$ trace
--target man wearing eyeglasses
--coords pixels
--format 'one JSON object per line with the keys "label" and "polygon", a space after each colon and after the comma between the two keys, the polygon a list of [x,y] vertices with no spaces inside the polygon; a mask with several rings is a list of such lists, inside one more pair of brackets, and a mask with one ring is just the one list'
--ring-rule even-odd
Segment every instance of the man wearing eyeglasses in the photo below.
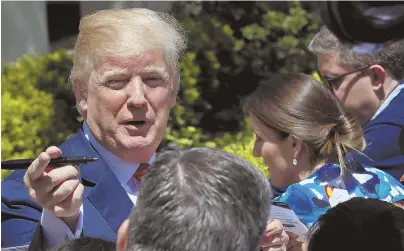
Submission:
{"label": "man wearing eyeglasses", "polygon": [[351,153],[349,160],[379,168],[389,173],[404,184],[404,151],[403,147],[404,119],[404,41],[400,41],[385,49],[375,54],[357,54],[348,46],[342,45],[338,38],[324,26],[312,40],[308,49],[317,55],[319,70],[319,75],[323,83],[327,85],[341,104],[345,111],[353,115],[362,125],[367,145],[364,154]]}

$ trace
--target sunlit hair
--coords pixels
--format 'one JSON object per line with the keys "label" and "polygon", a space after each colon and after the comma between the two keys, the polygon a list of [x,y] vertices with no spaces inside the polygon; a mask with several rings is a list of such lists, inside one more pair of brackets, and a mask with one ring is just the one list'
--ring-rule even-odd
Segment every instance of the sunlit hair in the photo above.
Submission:
{"label": "sunlit hair", "polygon": [[404,40],[396,41],[392,46],[377,53],[372,53],[362,54],[356,53],[352,50],[352,46],[346,45],[340,42],[339,40],[327,27],[323,26],[320,30],[314,37],[310,43],[308,49],[312,52],[317,55],[321,53],[330,54],[337,53],[337,62],[342,66],[353,69],[366,65],[378,64],[384,67],[391,75],[394,80],[402,80],[404,77]]}
{"label": "sunlit hair", "polygon": [[140,8],[132,9],[116,9],[102,10],[81,19],[79,29],[79,33],[75,47],[75,52],[74,63],[70,78],[73,85],[79,85],[85,89],[91,71],[99,62],[100,58],[104,56],[140,56],[144,53],[153,50],[162,50],[164,53],[165,61],[168,67],[171,82],[173,87],[173,91],[177,91],[179,87],[179,60],[186,48],[186,35],[175,18],[168,14]]}
{"label": "sunlit hair", "polygon": [[318,160],[329,159],[334,156],[338,156],[338,159],[343,175],[346,167],[343,159],[349,150],[362,151],[365,147],[365,143],[362,130],[359,124],[353,119],[344,114],[341,108],[329,90],[323,85],[314,80],[310,75],[289,73],[287,74],[275,74],[268,80],[262,82],[257,89],[247,99],[246,107],[249,115],[258,121],[265,128],[278,130],[280,138],[285,138],[289,135],[293,135],[295,138],[300,139],[310,156],[313,163]]}
{"label": "sunlit hair", "polygon": [[169,151],[161,153],[142,182],[140,193],[130,218],[127,246],[128,250],[203,251],[256,251],[259,240],[265,229],[270,207],[270,203],[272,196],[268,180],[263,173],[241,157],[213,148],[195,148],[185,151]]}

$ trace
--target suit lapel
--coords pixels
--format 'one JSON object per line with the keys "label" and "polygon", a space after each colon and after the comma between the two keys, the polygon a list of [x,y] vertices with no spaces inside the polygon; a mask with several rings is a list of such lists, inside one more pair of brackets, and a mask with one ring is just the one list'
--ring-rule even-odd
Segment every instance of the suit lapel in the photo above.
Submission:
{"label": "suit lapel", "polygon": [[[29,245],[26,250],[29,251],[46,250],[45,241],[44,243],[43,236],[41,226],[39,223],[38,225],[34,232],[33,236]],[[7,249],[2,248],[2,251]],[[13,249],[16,250],[20,250],[18,249]],[[12,248],[9,250],[13,250]],[[25,250],[23,249],[21,248],[21,250]]]}
{"label": "suit lapel", "polygon": [[97,184],[88,195],[88,199],[116,234],[122,223],[129,215],[133,206],[133,204],[126,192],[112,172],[108,168],[104,174]]}
{"label": "suit lapel", "polygon": [[[121,224],[130,214],[133,204],[126,192],[107,164],[93,148],[85,137],[80,129],[75,141],[70,144],[73,155],[77,156],[79,155],[99,158],[99,160],[90,163],[81,167],[81,182],[87,186],[84,196],[88,198],[89,204],[84,201],[84,234],[87,236],[99,237],[112,230],[115,236]],[[104,220],[108,225],[108,230],[103,228],[107,227],[98,220]],[[107,239],[111,239],[111,236],[105,236]],[[100,215],[102,219],[97,220]]]}

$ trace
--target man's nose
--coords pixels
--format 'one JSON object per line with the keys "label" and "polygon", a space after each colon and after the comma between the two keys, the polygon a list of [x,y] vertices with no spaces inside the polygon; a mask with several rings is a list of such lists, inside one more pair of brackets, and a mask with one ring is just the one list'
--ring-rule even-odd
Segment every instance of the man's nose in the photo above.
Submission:
{"label": "man's nose", "polygon": [[146,104],[147,102],[145,95],[144,86],[144,84],[141,77],[135,77],[129,84],[128,92],[129,98],[129,104],[136,107],[140,107]]}

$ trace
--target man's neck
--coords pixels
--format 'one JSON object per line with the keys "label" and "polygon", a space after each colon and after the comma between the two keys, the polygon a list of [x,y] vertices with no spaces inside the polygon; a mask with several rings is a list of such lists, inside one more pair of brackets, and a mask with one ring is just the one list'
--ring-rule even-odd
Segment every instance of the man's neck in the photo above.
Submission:
{"label": "man's neck", "polygon": [[397,87],[399,84],[399,82],[390,78],[386,80],[386,81],[383,85],[383,89],[380,91],[378,96],[378,100],[375,100],[375,102],[378,102],[373,111],[369,111],[365,114],[354,114],[355,119],[359,122],[361,126],[363,126],[370,121],[376,116],[380,113],[380,110],[385,102],[392,93]]}
{"label": "man's neck", "polygon": [[[391,80],[391,78],[384,86],[383,92],[383,96],[380,100],[379,104],[376,110],[369,119],[369,121],[374,119],[385,109],[398,93],[401,90],[398,90],[399,85],[400,87],[400,82],[395,80]],[[395,91],[397,90],[398,92]]]}
{"label": "man's neck", "polygon": [[390,79],[384,86],[384,97],[381,101],[381,102],[380,106],[389,96],[397,87],[399,85],[399,81]]}

